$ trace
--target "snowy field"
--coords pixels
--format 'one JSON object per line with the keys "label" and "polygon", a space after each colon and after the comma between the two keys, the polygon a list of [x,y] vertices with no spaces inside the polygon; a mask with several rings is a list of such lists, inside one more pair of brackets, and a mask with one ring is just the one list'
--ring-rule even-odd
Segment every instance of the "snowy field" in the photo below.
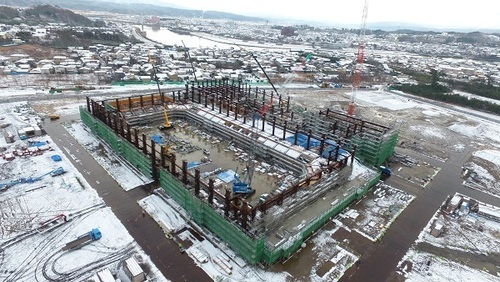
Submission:
{"label": "snowy field", "polygon": [[[64,155],[62,149],[57,147],[49,136],[36,137],[20,141],[16,134],[15,142],[9,144],[1,137],[0,147],[4,148],[2,155],[14,156],[14,158],[0,159],[1,185],[3,189],[0,193],[0,281],[66,281],[85,280],[104,268],[108,268],[115,276],[120,276],[123,260],[135,255],[147,269],[152,269],[148,276],[152,281],[166,281],[142,250],[136,243],[110,209],[106,207],[95,191]],[[0,116],[2,123],[10,124],[3,129],[14,133],[20,128],[26,127],[38,119],[31,109],[23,102],[13,104],[0,104]],[[78,249],[64,251],[60,248],[81,235],[86,234],[96,227],[103,234],[101,238]],[[59,215],[68,221],[60,220],[44,225],[42,223]],[[51,176],[50,172],[60,171],[61,167],[64,173]],[[39,141],[38,146],[29,146],[32,141]],[[60,161],[54,156],[60,156]]]}
{"label": "snowy field", "polygon": [[423,252],[419,252],[413,249],[410,249],[405,256],[402,261],[398,266],[401,269],[397,272],[405,277],[407,282],[454,282],[471,281],[492,282],[499,281],[499,278],[480,270],[471,268],[449,259]]}
{"label": "snowy field", "polygon": [[332,236],[340,227],[338,224],[334,229],[322,231],[310,241],[314,244],[313,251],[317,256],[316,261],[311,271],[310,278],[311,276],[311,281],[338,281],[343,276],[344,272],[356,263],[359,258],[354,254],[343,248],[339,244]]}
{"label": "snowy field", "polygon": [[390,92],[380,91],[359,91],[356,96],[357,102],[360,107],[360,112],[364,118],[385,124],[395,124],[400,130],[398,147],[412,150],[418,153],[443,162],[447,161],[451,155],[458,154],[462,155],[466,160],[465,166],[473,173],[471,178],[466,180],[465,185],[500,198],[500,116],[494,115],[456,106],[446,106],[441,103],[442,107],[396,95],[397,91]]}
{"label": "snowy field", "polygon": [[383,236],[390,226],[404,210],[416,197],[398,189],[379,182],[367,195],[364,199],[355,205],[345,209],[337,218],[342,226],[348,230],[353,230],[372,241],[375,242]]}
{"label": "snowy field", "polygon": [[[465,204],[449,214],[440,209],[434,215],[422,231],[414,244],[399,263],[397,272],[407,278],[408,281],[500,281],[498,266],[500,250],[500,222],[491,220],[479,215],[475,212],[469,211],[469,204]],[[456,194],[464,198],[464,202],[468,201],[467,196]],[[439,250],[439,255],[434,254],[432,250]],[[440,226],[444,226],[440,232],[436,231]],[[487,261],[493,266],[485,267]],[[481,202],[478,209],[481,210]],[[499,207],[495,208],[500,211]]]}
{"label": "snowy field", "polygon": [[[462,251],[483,254],[500,254],[500,222],[496,222],[477,215],[475,212],[469,212],[467,207],[464,211],[457,210],[455,214],[449,215],[440,210],[437,211],[420,234],[417,242],[426,242],[440,248],[450,248]],[[436,224],[440,224],[444,226],[445,230],[441,236],[435,237],[429,233]]]}

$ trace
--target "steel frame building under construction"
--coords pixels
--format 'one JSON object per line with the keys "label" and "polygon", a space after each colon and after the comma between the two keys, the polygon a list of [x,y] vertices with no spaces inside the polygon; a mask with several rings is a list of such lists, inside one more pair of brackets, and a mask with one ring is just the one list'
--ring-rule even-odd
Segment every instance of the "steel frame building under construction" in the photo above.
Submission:
{"label": "steel frame building under construction", "polygon": [[[353,201],[362,197],[380,179],[380,173],[376,168],[360,182],[349,182],[355,156],[368,166],[377,168],[393,152],[397,138],[397,130],[328,109],[322,111],[306,113],[292,110],[290,98],[284,99],[273,92],[269,92],[238,82],[223,80],[184,85],[184,89],[170,92],[97,101],[87,97],[87,106],[80,109],[81,119],[94,133],[144,174],[149,176],[172,198],[185,209],[195,223],[209,230],[250,263],[271,264],[292,254],[314,232]],[[141,127],[161,124],[164,119],[164,108],[167,104],[169,118],[196,124],[206,131],[250,153],[250,161],[262,161],[292,173],[294,178],[286,185],[277,188],[266,198],[252,202],[228,189],[216,188],[214,178],[202,179],[199,168],[189,169],[187,160],[179,160],[176,153],[168,152],[141,132]]]}

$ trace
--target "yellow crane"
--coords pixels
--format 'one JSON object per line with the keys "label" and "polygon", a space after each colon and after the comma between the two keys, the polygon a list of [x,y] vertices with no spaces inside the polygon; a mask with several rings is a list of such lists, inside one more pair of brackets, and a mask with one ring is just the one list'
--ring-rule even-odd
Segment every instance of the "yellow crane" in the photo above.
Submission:
{"label": "yellow crane", "polygon": [[173,128],[173,123],[170,122],[169,117],[167,112],[167,108],[165,104],[163,105],[164,117],[164,124],[159,127],[160,130],[164,130],[168,129]]}
{"label": "yellow crane", "polygon": [[[160,130],[164,130],[168,129],[173,128],[173,123],[170,122],[169,119],[167,111],[167,107],[166,104],[163,104],[164,120],[164,124],[160,126],[159,127]],[[158,93],[160,96],[162,95],[159,83],[159,80],[156,71],[156,67],[154,63],[154,61],[149,53],[148,54],[148,59],[152,66],[153,73],[154,77],[154,79],[156,82],[158,89]]]}

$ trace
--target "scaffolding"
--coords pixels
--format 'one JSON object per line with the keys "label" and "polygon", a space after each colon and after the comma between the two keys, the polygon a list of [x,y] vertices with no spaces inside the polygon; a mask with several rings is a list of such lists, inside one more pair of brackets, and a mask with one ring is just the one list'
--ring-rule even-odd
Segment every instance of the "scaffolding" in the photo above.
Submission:
{"label": "scaffolding", "polygon": [[[91,102],[87,97],[87,107],[80,108],[81,119],[90,129],[92,133],[102,139],[120,156],[128,161],[146,175],[150,176],[161,187],[183,208],[194,222],[201,226],[205,227],[222,240],[247,261],[253,264],[272,264],[293,254],[307,238],[353,201],[362,197],[380,179],[380,172],[376,172],[371,179],[358,188],[347,190],[337,202],[324,208],[310,220],[299,230],[275,245],[269,244],[266,233],[259,234],[251,233],[246,229],[245,222],[240,220],[251,214],[244,214],[245,209],[238,210],[227,196],[214,192],[213,183],[207,185],[199,181],[199,171],[193,175],[187,172],[187,162],[183,162],[182,168],[176,167],[175,155],[168,159],[163,152],[157,154],[153,140],[149,146],[146,136],[139,136],[129,122],[136,122],[116,109],[116,104],[128,108],[137,103],[154,107],[156,100],[160,103],[165,97],[152,97],[147,104],[143,98],[134,98],[134,104],[116,101],[112,104],[104,102]],[[274,136],[274,127],[280,127],[284,139],[287,129],[294,134],[294,142],[299,142],[308,149],[314,145],[322,153],[326,146],[335,142],[353,150],[351,157],[353,158],[355,149],[364,162],[376,166],[392,153],[397,139],[397,133],[386,127],[328,111],[319,113],[319,119],[315,121],[309,117],[299,117],[289,110],[288,102],[280,101],[275,105],[271,105],[267,119],[272,121],[272,131]],[[261,97],[242,86],[215,83],[200,86],[186,85],[185,93],[173,92],[171,100],[184,104],[189,102],[201,105],[221,115],[234,116],[235,124],[239,117],[245,125],[245,109],[239,106],[244,105],[243,99],[250,99],[257,108],[266,103],[266,93]],[[309,176],[289,189],[251,209],[250,213],[257,211],[263,211],[275,205],[282,205],[284,200],[294,195],[304,187],[311,187],[322,177],[321,174]],[[332,160],[330,173],[336,169],[342,169],[347,160],[346,156],[339,162],[336,155]],[[211,195],[207,201],[198,196],[200,189],[206,189]],[[225,202],[224,210],[214,208],[214,201]],[[184,111],[183,115],[192,115],[192,118],[199,118],[197,112]],[[210,124],[205,122],[205,126],[218,127],[226,126],[225,123]],[[266,115],[261,124],[252,126],[262,126],[261,131],[264,131]],[[332,173],[332,179],[344,178]],[[173,111],[173,115],[181,115],[180,111]],[[320,187],[314,187],[315,191],[322,191]],[[267,99],[272,99],[272,93],[267,95]],[[161,109],[157,114],[161,121]],[[267,155],[273,153],[266,149]],[[296,205],[298,209],[305,205]],[[158,119],[152,114],[151,119]],[[319,197],[323,191],[314,196]],[[229,215],[234,211],[235,217]],[[329,163],[332,155],[330,150]],[[240,96],[242,92],[247,96]]]}

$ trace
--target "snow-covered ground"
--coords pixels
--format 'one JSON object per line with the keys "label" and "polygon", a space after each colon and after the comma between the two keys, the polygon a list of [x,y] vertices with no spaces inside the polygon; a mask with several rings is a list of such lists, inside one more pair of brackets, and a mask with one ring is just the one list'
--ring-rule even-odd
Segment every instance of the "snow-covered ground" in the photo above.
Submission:
{"label": "snow-covered ground", "polygon": [[108,173],[112,177],[119,182],[121,187],[125,190],[128,191],[139,186],[152,182],[152,180],[145,176],[140,172],[138,171],[125,160],[116,155],[110,147],[104,142],[99,140],[93,135],[88,132],[88,128],[80,122],[76,123],[67,124],[66,128],[71,135],[79,142]]}
{"label": "snow-covered ground", "polygon": [[[283,281],[290,275],[285,272],[271,272],[248,264],[240,257],[217,239],[213,238],[211,234],[204,234],[204,240],[199,240],[191,235],[189,231],[181,231],[184,229],[191,226],[202,232],[202,229],[197,226],[194,222],[190,222],[188,216],[178,204],[159,188],[154,194],[141,200],[139,203],[144,209],[163,229],[167,235],[177,241],[181,241],[189,242],[189,246],[185,251],[199,267],[203,269],[213,280],[242,281]],[[174,237],[169,233],[178,232],[182,232]]]}
{"label": "snow-covered ground", "polygon": [[[431,254],[410,249],[398,266],[403,269],[398,272],[405,276],[407,282],[454,282],[471,281],[492,282],[499,281],[499,278],[480,270],[471,268],[444,257]],[[411,269],[409,272],[402,264],[406,261],[411,261]]]}
{"label": "snow-covered ground", "polygon": [[[474,256],[497,258],[500,251],[500,223],[486,218],[469,211],[468,207],[458,208],[449,215],[440,210],[437,211],[420,234],[414,245],[408,251],[398,265],[398,273],[405,276],[408,281],[500,281],[500,272],[487,272],[485,268],[477,268],[481,263],[474,268],[470,267],[470,263],[476,260]],[[437,249],[444,250],[439,256],[421,250],[419,244],[429,244]],[[431,230],[441,225],[445,228],[437,237],[431,234]],[[468,266],[464,265],[462,261],[467,261]],[[466,198],[465,195],[455,194]]]}
{"label": "snow-covered ground", "polygon": [[337,281],[341,278],[345,271],[358,261],[359,257],[339,245],[339,244],[332,236],[338,229],[341,225],[337,224],[335,228],[330,230],[323,230],[311,240],[314,245],[313,252],[317,254],[316,262],[310,272],[311,281]]}
{"label": "snow-covered ground", "polygon": [[466,179],[465,186],[479,190],[500,198],[500,176],[499,172],[500,140],[500,116],[490,114],[456,106],[441,107],[409,98],[409,95],[399,96],[397,91],[358,91],[356,95],[356,102],[359,106],[359,112],[363,117],[381,124],[395,124],[399,129],[399,147],[412,150],[420,154],[445,162],[453,154],[464,154],[463,158],[466,159],[464,166],[474,171],[473,179]]}
{"label": "snow-covered ground", "polygon": [[480,96],[466,92],[462,91],[455,90],[454,89],[453,94],[458,94],[458,95],[466,97],[470,99],[472,98],[484,101],[495,104],[500,105],[500,101],[498,100]]}
{"label": "snow-covered ground", "polygon": [[[496,222],[477,215],[476,213],[469,213],[468,207],[465,211],[457,211],[457,213],[451,216],[444,213],[440,210],[437,211],[420,234],[416,242],[426,242],[438,247],[454,249],[466,252],[485,254],[492,253],[500,254],[500,237],[497,235],[500,234],[500,222]],[[445,230],[443,234],[437,237],[430,234],[431,228],[437,224],[442,224]]]}
{"label": "snow-covered ground", "polygon": [[[11,160],[0,159],[1,183],[4,189],[0,194],[0,281],[39,281],[53,279],[64,281],[74,281],[88,278],[98,271],[108,267],[115,276],[119,271],[123,261],[132,256],[142,257],[142,263],[151,270],[147,277],[161,281],[166,280],[112,212],[104,204],[92,187],[64,155],[62,149],[57,147],[50,136],[46,135],[25,140],[16,139],[14,143],[8,143],[1,137],[0,146],[6,150],[2,154],[15,154],[15,158]],[[24,103],[0,104],[0,115],[2,123],[11,124],[3,129],[14,133],[20,128],[28,126],[29,122],[37,119],[32,110]],[[102,234],[102,238],[76,250],[62,251],[62,247],[79,236],[87,233],[97,227]],[[43,222],[61,214],[66,216],[67,222],[60,221],[61,225],[43,233],[36,232]],[[41,151],[29,146],[28,140],[44,142],[39,148],[48,150]],[[66,173],[52,176],[48,173],[61,167]],[[61,161],[54,161],[52,157],[56,155],[61,157]]]}
{"label": "snow-covered ground", "polygon": [[339,216],[340,223],[348,230],[353,230],[372,241],[375,242],[383,236],[390,226],[404,210],[415,198],[414,196],[395,188],[379,182],[367,195],[363,200],[350,208],[345,209]]}
{"label": "snow-covered ground", "polygon": [[181,211],[174,209],[175,203],[171,198],[167,197],[161,197],[162,194],[153,194],[139,201],[139,205],[157,222],[161,226],[165,233],[170,233],[175,232],[180,230],[184,227],[186,227],[187,223],[181,214]]}

